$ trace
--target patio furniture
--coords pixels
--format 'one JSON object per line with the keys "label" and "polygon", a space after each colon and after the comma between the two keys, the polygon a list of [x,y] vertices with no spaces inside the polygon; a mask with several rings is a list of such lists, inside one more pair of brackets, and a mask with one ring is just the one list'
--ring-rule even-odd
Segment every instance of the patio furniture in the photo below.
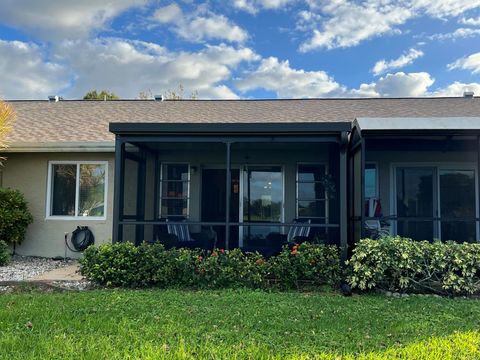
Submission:
{"label": "patio furniture", "polygon": [[215,248],[217,243],[217,235],[211,226],[203,229],[199,232],[195,233],[189,231],[189,225],[186,221],[186,219],[182,217],[183,218],[174,218],[164,219],[166,224],[157,226],[156,237],[156,241],[164,244],[166,248],[198,248],[207,250],[211,250]]}

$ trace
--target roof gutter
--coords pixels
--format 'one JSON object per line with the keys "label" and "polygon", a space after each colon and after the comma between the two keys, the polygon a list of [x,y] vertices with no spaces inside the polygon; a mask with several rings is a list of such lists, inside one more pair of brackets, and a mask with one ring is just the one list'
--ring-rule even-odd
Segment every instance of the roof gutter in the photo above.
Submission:
{"label": "roof gutter", "polygon": [[40,152],[42,153],[49,152],[115,152],[115,141],[95,142],[86,142],[14,142],[9,144],[8,148],[1,151],[5,153],[33,153]]}

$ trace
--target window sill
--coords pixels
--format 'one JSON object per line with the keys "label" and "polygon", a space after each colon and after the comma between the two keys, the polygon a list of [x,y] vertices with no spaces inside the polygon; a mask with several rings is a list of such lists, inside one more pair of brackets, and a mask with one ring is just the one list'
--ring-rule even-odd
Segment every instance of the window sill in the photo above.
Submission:
{"label": "window sill", "polygon": [[44,219],[48,221],[51,220],[70,221],[106,221],[106,217],[96,217],[78,216],[49,216]]}

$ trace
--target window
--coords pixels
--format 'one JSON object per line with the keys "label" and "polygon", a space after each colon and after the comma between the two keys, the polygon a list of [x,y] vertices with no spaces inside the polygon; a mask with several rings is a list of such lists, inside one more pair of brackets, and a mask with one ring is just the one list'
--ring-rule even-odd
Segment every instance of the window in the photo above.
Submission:
{"label": "window", "polygon": [[49,186],[47,206],[47,217],[76,217],[96,219],[105,217],[107,173],[107,162],[51,162],[49,166]]}
{"label": "window", "polygon": [[160,201],[160,217],[165,218],[177,216],[188,218],[189,214],[189,197],[190,177],[189,164],[180,164],[163,164],[161,168]]}
{"label": "window", "polygon": [[377,167],[375,163],[366,163],[365,166],[365,179],[364,177],[365,185],[365,199],[378,198],[378,185],[377,181],[378,181]]}
{"label": "window", "polygon": [[309,165],[303,164],[297,166],[297,218],[326,218],[327,199],[326,192],[326,186],[331,181],[326,173],[326,166],[321,164],[315,164]]}

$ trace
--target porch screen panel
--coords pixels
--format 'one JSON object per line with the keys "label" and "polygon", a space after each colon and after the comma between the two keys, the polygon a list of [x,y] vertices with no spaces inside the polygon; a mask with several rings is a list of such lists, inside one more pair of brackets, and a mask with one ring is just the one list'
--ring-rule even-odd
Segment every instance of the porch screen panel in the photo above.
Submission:
{"label": "porch screen panel", "polygon": [[449,220],[441,220],[441,235],[442,241],[453,240],[459,242],[476,242],[476,224],[475,220],[476,215],[475,186],[475,174],[474,170],[442,170],[439,172],[440,208],[441,217]]}
{"label": "porch screen panel", "polygon": [[[398,235],[408,237],[417,240],[428,240],[430,241],[434,239],[434,225],[433,221],[434,211],[434,185],[435,169],[426,167],[406,167],[402,168],[397,168],[396,175],[397,216],[404,219],[398,220],[397,227],[397,231]],[[427,218],[424,220],[414,218]]]}
{"label": "porch screen panel", "polygon": [[189,218],[189,195],[190,179],[189,164],[162,164],[161,177],[160,212],[160,218],[182,217],[185,218]]}

